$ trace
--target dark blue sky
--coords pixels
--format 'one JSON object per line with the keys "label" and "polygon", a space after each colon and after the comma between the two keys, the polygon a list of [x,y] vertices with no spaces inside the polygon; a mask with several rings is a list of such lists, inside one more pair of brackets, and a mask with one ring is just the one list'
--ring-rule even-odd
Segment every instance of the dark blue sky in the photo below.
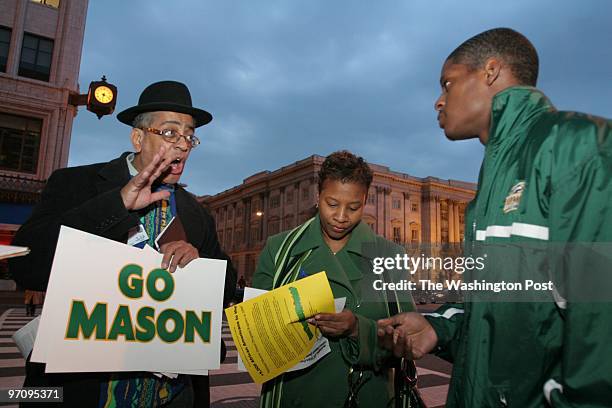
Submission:
{"label": "dark blue sky", "polygon": [[[442,61],[462,41],[491,27],[506,26],[519,30],[532,40],[540,55],[540,87],[559,109],[583,111],[612,118],[612,0],[562,1],[407,1],[216,1],[90,0],[80,72],[81,91],[104,73],[119,89],[117,112],[135,104],[142,89],[154,81],[172,79],[188,83],[195,104],[213,113],[214,121],[197,132],[203,143],[192,153],[182,180],[198,195],[213,194],[241,183],[247,176],[265,169],[272,170],[314,154],[326,155],[338,149],[348,149],[373,162],[419,177],[431,176],[476,181],[483,149],[477,140],[450,143],[437,126],[433,104],[439,92],[438,80]],[[128,127],[119,123],[114,116],[99,120],[81,107],[73,128],[69,166],[109,160],[130,148]]]}

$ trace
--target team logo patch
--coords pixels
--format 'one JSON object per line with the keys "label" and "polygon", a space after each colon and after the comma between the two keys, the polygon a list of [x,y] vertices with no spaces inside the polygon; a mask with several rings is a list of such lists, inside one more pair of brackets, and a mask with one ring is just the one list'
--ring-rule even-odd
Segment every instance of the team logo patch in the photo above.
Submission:
{"label": "team logo patch", "polygon": [[526,185],[526,181],[520,181],[511,188],[510,192],[506,198],[504,205],[503,212],[506,213],[517,210],[519,206],[522,195]]}

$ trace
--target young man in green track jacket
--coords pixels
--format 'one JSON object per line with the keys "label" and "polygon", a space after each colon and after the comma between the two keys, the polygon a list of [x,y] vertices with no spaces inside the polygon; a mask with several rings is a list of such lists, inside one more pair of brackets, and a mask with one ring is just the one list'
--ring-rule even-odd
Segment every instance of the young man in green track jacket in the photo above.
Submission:
{"label": "young man in green track jacket", "polygon": [[[535,86],[538,72],[538,56],[533,46],[522,34],[501,27],[481,33],[462,44],[446,59],[441,76],[442,93],[435,104],[440,125],[449,139],[456,140],[478,137],[486,147],[479,178],[477,196],[466,211],[466,248],[493,249],[478,277],[493,281],[527,279],[553,282],[554,289],[541,294],[535,301],[500,301],[493,298],[480,302],[468,293],[463,305],[446,305],[431,314],[405,313],[380,321],[378,333],[383,343],[397,355],[419,358],[428,352],[435,352],[455,363],[446,407],[612,407],[612,296],[610,251],[612,236],[612,121],[579,113],[558,111]],[[600,253],[580,258],[578,247],[598,246]],[[590,285],[592,300],[578,289]],[[564,257],[555,256],[560,248],[565,249]]]}

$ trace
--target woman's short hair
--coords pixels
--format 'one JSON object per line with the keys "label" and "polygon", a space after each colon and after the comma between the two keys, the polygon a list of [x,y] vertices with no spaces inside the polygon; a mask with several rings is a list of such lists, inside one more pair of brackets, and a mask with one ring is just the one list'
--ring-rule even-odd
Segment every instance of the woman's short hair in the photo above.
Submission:
{"label": "woman's short hair", "polygon": [[337,180],[343,183],[347,183],[351,182],[363,185],[368,190],[371,184],[373,177],[373,173],[363,158],[355,155],[349,151],[344,150],[333,153],[326,157],[318,174],[318,188],[320,193],[325,180]]}

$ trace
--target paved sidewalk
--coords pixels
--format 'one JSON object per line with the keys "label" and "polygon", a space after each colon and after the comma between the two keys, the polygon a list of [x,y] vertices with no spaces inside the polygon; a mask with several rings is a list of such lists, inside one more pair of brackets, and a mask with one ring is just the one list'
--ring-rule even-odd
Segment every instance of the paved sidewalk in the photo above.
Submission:
{"label": "paved sidewalk", "polygon": [[[228,355],[220,370],[210,371],[211,379],[211,404],[213,408],[254,408],[258,407],[260,387],[252,382],[247,373],[238,371],[236,362],[237,352],[226,322],[223,322],[222,335],[228,347]],[[429,408],[443,408],[445,403],[450,375],[451,365],[433,356],[428,356],[418,363],[419,385],[422,395]]]}
{"label": "paved sidewalk", "polygon": [[[222,336],[226,343],[228,351],[226,359],[219,370],[210,371],[211,399],[211,407],[216,408],[254,408],[258,407],[260,387],[252,382],[248,374],[237,370],[237,352],[227,324],[223,321]],[[26,316],[23,307],[9,307],[0,316],[0,389],[22,386],[25,373],[25,362],[11,338],[12,334],[33,318]],[[418,362],[419,382],[419,388],[429,408],[443,408],[447,392],[451,366],[447,363],[434,357],[429,356]],[[0,406],[16,407],[16,405],[6,405],[0,404]]]}
{"label": "paved sidewalk", "polygon": [[[25,376],[25,361],[11,338],[12,334],[33,319],[33,317],[26,316],[24,308],[9,308],[0,315],[0,389],[15,388],[22,387]],[[15,404],[0,404],[3,407],[19,407]],[[41,313],[39,308],[36,313]]]}

